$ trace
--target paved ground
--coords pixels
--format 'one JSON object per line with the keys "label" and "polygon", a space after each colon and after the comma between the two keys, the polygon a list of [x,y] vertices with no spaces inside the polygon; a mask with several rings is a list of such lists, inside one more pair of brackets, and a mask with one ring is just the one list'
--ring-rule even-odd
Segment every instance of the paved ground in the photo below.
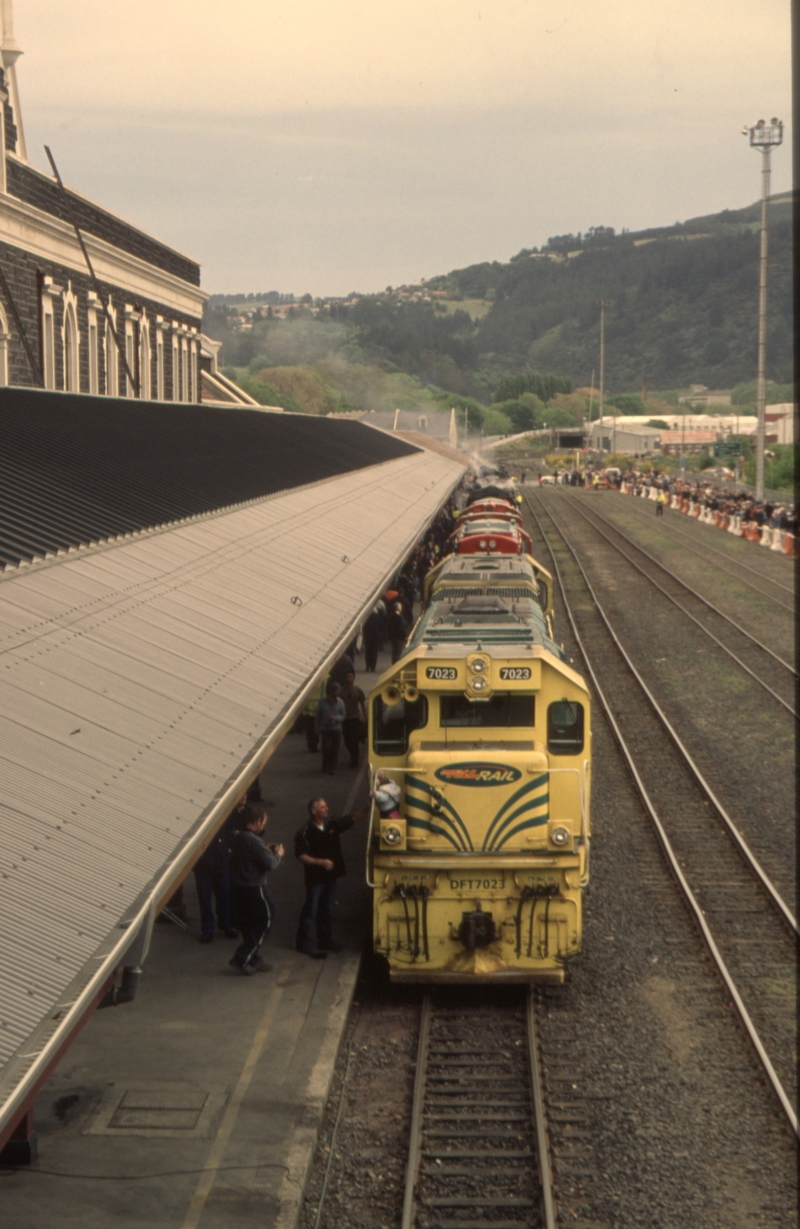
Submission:
{"label": "paved ground", "polygon": [[[237,942],[217,937],[210,946],[199,945],[198,911],[192,875],[186,885],[190,930],[158,924],[136,1002],[95,1013],[41,1094],[36,1109],[40,1159],[27,1171],[0,1173],[1,1222],[19,1229],[81,1225],[83,1229],[108,1229],[109,1225],[170,1229],[229,1229],[256,1224],[284,1229],[294,1226],[355,981],[369,914],[369,897],[363,877],[366,826],[342,837],[349,874],[340,882],[335,927],[345,951],[318,962],[294,951],[294,934],[303,897],[302,871],[291,854],[292,836],[303,821],[309,796],[325,794],[335,815],[366,799],[365,772],[348,769],[346,752],[335,777],[321,776],[318,757],[308,753],[303,736],[289,735],[262,774],[262,793],[271,817],[266,839],[284,842],[289,856],[271,880],[278,916],[263,954],[275,967],[271,973],[243,979],[227,966]],[[170,1129],[143,1130],[140,1106],[169,1106]],[[358,681],[367,693],[373,676],[360,675]]]}

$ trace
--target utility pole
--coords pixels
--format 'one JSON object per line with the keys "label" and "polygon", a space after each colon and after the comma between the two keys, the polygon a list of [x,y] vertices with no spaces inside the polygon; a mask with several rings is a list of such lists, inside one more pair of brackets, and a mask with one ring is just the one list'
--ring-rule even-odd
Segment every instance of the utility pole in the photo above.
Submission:
{"label": "utility pole", "polygon": [[601,458],[603,453],[603,442],[604,394],[604,323],[605,311],[611,304],[611,300],[600,300],[595,304],[600,310],[600,358],[599,381],[599,411],[600,433],[600,446]]}
{"label": "utility pole", "polygon": [[759,149],[762,155],[762,199],[760,245],[760,263],[757,356],[757,413],[756,462],[756,500],[764,500],[764,461],[765,439],[767,292],[768,280],[768,219],[770,176],[770,150],[782,144],[783,122],[773,117],[768,125],[762,118],[751,129],[746,126],[742,129],[744,135],[749,135],[751,147]]}

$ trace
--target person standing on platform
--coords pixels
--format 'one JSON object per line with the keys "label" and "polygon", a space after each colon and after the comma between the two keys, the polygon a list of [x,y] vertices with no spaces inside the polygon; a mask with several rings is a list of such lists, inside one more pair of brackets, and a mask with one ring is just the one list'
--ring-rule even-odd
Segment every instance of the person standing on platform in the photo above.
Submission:
{"label": "person standing on platform", "polygon": [[315,729],[321,740],[322,758],[322,771],[330,775],[334,775],[338,758],[342,728],[345,716],[345,708],[340,696],[340,685],[331,678],[327,686],[325,696],[319,703],[315,717]]}
{"label": "person standing on platform", "polygon": [[232,895],[230,876],[231,850],[236,831],[241,821],[242,807],[238,806],[228,817],[223,825],[215,834],[193,868],[200,912],[201,928],[200,943],[210,944],[214,939],[215,920],[212,902],[216,905],[216,926],[226,938],[238,938],[238,932],[233,926]]}
{"label": "person standing on platform", "polygon": [[663,490],[659,490],[656,500],[656,516],[663,516],[664,505],[666,501],[666,497]]}
{"label": "person standing on platform", "polygon": [[352,670],[346,676],[345,684],[341,692],[341,697],[345,710],[345,716],[342,729],[342,737],[350,757],[350,768],[357,768],[359,764],[359,742],[367,721],[366,698],[364,692],[355,682],[355,674]]}
{"label": "person standing on platform", "polygon": [[344,685],[346,676],[350,672],[355,673],[355,667],[353,659],[346,651],[334,664],[331,668],[330,673],[330,679],[338,683],[340,687]]}
{"label": "person standing on platform", "polygon": [[[337,879],[346,874],[340,837],[369,812],[369,806],[365,806],[349,815],[335,819],[331,818],[327,802],[320,797],[308,802],[309,821],[294,835],[294,850],[296,858],[303,864],[306,895],[300,916],[296,940],[297,950],[314,958],[323,959],[329,951],[340,951],[342,945],[334,941],[332,931],[333,909]],[[313,946],[312,935],[316,924],[317,947]]]}
{"label": "person standing on platform", "polygon": [[378,654],[383,638],[383,615],[379,605],[375,605],[365,621],[363,628],[363,636],[365,660],[365,671],[371,673],[376,671]]}
{"label": "person standing on platform", "polygon": [[392,664],[396,663],[402,655],[406,638],[406,624],[403,616],[401,603],[395,602],[387,618],[387,631],[391,647]]}
{"label": "person standing on platform", "polygon": [[308,751],[316,753],[319,749],[319,736],[316,730],[315,720],[318,707],[325,695],[330,675],[326,675],[325,679],[312,695],[303,711],[303,725]]}
{"label": "person standing on platform", "polygon": [[275,914],[274,902],[266,889],[266,874],[278,868],[284,855],[283,844],[264,844],[263,834],[268,819],[266,809],[258,804],[247,806],[241,818],[242,826],[235,836],[231,856],[230,872],[237,917],[241,932],[241,944],[229,963],[236,971],[248,976],[258,972],[270,972],[272,967],[260,958],[259,948],[270,932]]}

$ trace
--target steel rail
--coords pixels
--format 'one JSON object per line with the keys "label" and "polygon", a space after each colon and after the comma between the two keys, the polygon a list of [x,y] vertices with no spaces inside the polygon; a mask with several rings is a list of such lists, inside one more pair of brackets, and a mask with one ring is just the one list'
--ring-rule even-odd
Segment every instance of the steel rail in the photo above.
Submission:
{"label": "steel rail", "polygon": [[416,1206],[415,1193],[421,1155],[422,1121],[425,1090],[426,1089],[431,1010],[431,995],[427,992],[423,999],[413,1095],[413,1104],[410,1131],[409,1147],[401,1225],[401,1229],[414,1229],[416,1217]]}
{"label": "steel rail", "polygon": [[[596,533],[597,533],[670,602],[674,605],[761,687],[769,694],[796,719],[798,715],[795,709],[772,688],[736,654],[706,627],[637,563],[582,511],[572,500],[567,500],[568,504],[574,507]],[[745,636],[774,657],[774,653],[741,629],[726,616],[721,616]],[[652,561],[690,592],[694,594],[692,589],[655,560]],[[717,614],[723,614],[704,599],[699,598]],[[777,657],[780,664],[784,666],[794,675],[794,669]],[[648,558],[647,552],[637,547]]]}
{"label": "steel rail", "polygon": [[[605,523],[627,543],[644,556],[695,597],[710,610],[732,626],[738,632],[773,658],[796,678],[800,677],[796,668],[742,627],[727,614],[705,598],[689,584],[668,568],[621,530],[593,507],[592,514]],[[575,508],[584,519],[620,553],[625,555],[621,548],[611,541],[592,521],[590,516],[580,506],[577,500],[564,497],[569,504]],[[632,565],[641,571],[638,565],[629,559]]]}
{"label": "steel rail", "polygon": [[557,1229],[557,1223],[553,1195],[552,1172],[546,1123],[543,1086],[542,1082],[536,1021],[536,1009],[535,990],[531,985],[528,995],[526,1019],[532,1098],[534,1113],[539,1173],[542,1190],[542,1205],[544,1229]]}
{"label": "steel rail", "polygon": [[[570,625],[601,705],[647,811],[652,821],[670,867],[682,891],[714,961],[722,977],[750,1040],[795,1134],[799,1134],[797,1114],[775,1070],[715,941],[702,910],[683,873],[668,836],[638,770],[598,679],[572,614],[559,566],[544,529],[527,495],[526,499],[553,560],[553,565]],[[553,519],[554,524],[574,558],[612,637],[628,663],[628,659],[606,619],[577,557]]]}
{"label": "steel rail", "polygon": [[[553,517],[548,511],[550,518],[572,555],[598,611],[609,633],[628,668],[641,688],[653,710],[732,837],[749,865],[761,882],[789,926],[796,934],[800,934],[796,916],[762,866],[724,805],[719,799],[645,681],[621,643],[598,599],[596,594],[576,553]],[[546,534],[532,507],[531,509],[546,543]],[[548,547],[555,564],[555,558],[548,542]]]}
{"label": "steel rail", "polygon": [[[759,586],[745,579],[738,570],[716,563],[717,567],[728,574],[736,577],[739,581],[790,613],[794,613],[794,607],[783,602],[778,598],[765,593]],[[764,582],[793,595],[794,590],[778,581],[774,580],[759,570],[738,561],[736,567],[750,572]],[[689,546],[685,548],[709,562],[715,563],[707,557],[703,552],[710,551],[724,559],[728,558],[721,550],[707,543],[703,543],[702,550],[696,546]],[[634,514],[641,520],[651,524],[651,518],[647,517],[644,508],[637,508]],[[673,531],[691,542],[691,534],[679,528],[671,522]]]}

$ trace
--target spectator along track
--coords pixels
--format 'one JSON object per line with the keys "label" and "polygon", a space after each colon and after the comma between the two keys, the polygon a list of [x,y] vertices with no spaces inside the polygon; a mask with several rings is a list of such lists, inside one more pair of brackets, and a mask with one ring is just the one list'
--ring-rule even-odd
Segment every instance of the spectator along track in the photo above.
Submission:
{"label": "spectator along track", "polygon": [[[762,825],[760,842],[752,839],[746,818],[756,809],[751,795],[743,794],[733,806],[684,740],[679,717],[670,718],[654,694],[659,681],[649,669],[638,669],[601,603],[582,563],[553,514],[554,506],[564,510],[562,500],[528,500],[541,536],[551,554],[569,619],[597,694],[662,845],[667,860],[792,1129],[797,1130],[797,1101],[793,1012],[797,931],[796,920],[786,901],[792,899],[791,871],[780,857],[765,866],[765,855],[775,843],[776,828],[769,823]],[[789,987],[785,1010],[779,1010],[768,988],[779,982]],[[608,563],[608,550],[594,548],[594,564],[601,567]],[[750,697],[752,716],[771,703]],[[658,633],[657,621],[648,616],[648,634]],[[687,635],[682,633],[681,651],[688,654]],[[541,514],[545,512],[558,537],[544,523]],[[605,557],[599,566],[596,556],[605,551]],[[638,598],[638,580],[631,592]],[[783,875],[774,873],[782,863]]]}
{"label": "spectator along track", "polygon": [[[563,495],[570,505],[596,532],[667,600],[673,604],[793,716],[797,716],[794,706],[794,692],[797,675],[793,664],[745,628],[659,560],[593,506],[589,511],[575,498]],[[664,587],[656,577],[659,572],[680,588],[680,600]],[[612,537],[603,530],[598,522],[608,527],[616,537],[637,553],[642,562],[634,558]]]}

